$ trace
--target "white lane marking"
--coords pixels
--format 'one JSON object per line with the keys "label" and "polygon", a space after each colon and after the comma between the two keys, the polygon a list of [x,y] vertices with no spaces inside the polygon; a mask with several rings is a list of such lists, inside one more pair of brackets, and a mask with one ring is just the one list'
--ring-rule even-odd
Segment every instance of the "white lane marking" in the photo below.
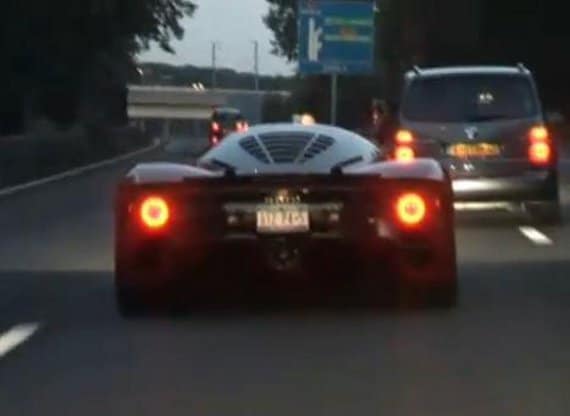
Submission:
{"label": "white lane marking", "polygon": [[537,245],[544,246],[549,245],[553,245],[553,241],[547,236],[533,227],[527,226],[519,226],[519,231],[532,242]]}
{"label": "white lane marking", "polygon": [[12,187],[0,190],[0,198],[12,195],[12,194],[40,186],[46,184],[58,181],[66,178],[75,176],[95,170],[140,155],[153,150],[159,147],[160,143],[155,140],[152,145],[120,156],[70,170],[41,179],[29,182]]}
{"label": "white lane marking", "polygon": [[39,324],[35,323],[27,323],[15,326],[5,333],[0,335],[0,358],[1,358],[17,347],[23,343],[33,335],[39,328]]}
{"label": "white lane marking", "polygon": [[494,203],[465,202],[455,202],[454,205],[455,210],[460,211],[479,211],[502,210],[508,210],[512,209],[511,204],[498,202]]}

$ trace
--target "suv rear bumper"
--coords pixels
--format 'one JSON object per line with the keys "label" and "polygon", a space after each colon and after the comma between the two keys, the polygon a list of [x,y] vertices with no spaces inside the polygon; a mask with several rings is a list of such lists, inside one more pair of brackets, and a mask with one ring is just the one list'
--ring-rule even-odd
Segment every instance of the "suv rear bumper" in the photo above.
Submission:
{"label": "suv rear bumper", "polygon": [[452,179],[452,183],[455,201],[462,202],[490,202],[494,201],[509,202],[540,201],[549,201],[558,198],[558,181],[556,171],[531,171],[521,175],[504,177],[492,177],[462,178]]}

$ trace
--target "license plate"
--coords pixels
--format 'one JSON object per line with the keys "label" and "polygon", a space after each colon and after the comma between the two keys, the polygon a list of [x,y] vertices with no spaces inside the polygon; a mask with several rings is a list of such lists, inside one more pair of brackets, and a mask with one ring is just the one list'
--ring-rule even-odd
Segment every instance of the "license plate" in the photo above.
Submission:
{"label": "license plate", "polygon": [[300,233],[309,231],[310,228],[309,213],[308,207],[304,205],[280,205],[278,206],[261,206],[257,208],[257,230],[261,233]]}
{"label": "license plate", "polygon": [[448,155],[460,158],[483,157],[495,157],[500,155],[501,151],[500,146],[496,144],[486,143],[460,143],[449,146],[448,151]]}

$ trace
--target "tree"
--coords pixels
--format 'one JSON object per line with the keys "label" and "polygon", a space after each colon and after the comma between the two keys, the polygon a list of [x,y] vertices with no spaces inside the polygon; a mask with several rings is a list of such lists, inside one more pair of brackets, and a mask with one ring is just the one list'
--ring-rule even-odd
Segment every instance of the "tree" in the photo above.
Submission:
{"label": "tree", "polygon": [[[109,96],[111,101],[123,96],[129,73],[136,53],[148,47],[151,42],[157,42],[163,50],[171,51],[170,42],[173,38],[181,38],[184,32],[179,22],[184,15],[192,15],[196,7],[190,0],[66,0],[29,0],[24,8],[20,0],[4,0],[0,9],[0,49],[2,53],[0,75],[13,94],[20,96],[13,102],[21,102],[25,121],[46,113],[51,117],[66,124],[78,118],[106,112]],[[124,108],[118,104],[110,108]]]}
{"label": "tree", "polygon": [[284,56],[290,61],[294,60],[297,56],[297,8],[298,0],[267,0],[270,6],[268,14],[264,18],[264,22],[273,33],[274,37],[272,41],[273,53],[279,56]]}
{"label": "tree", "polygon": [[[377,25],[377,75],[384,94],[392,98],[397,98],[403,73],[414,65],[427,66],[481,64],[513,64],[522,61],[535,73],[540,88],[548,105],[566,106],[570,113],[566,91],[570,89],[570,79],[565,75],[570,64],[570,56],[565,51],[570,40],[570,26],[566,24],[565,3],[558,0],[461,0],[379,0],[378,4]],[[264,21],[274,34],[274,52],[291,60],[296,59],[297,41],[296,25],[297,11],[297,0],[267,0],[271,8]]]}
{"label": "tree", "polygon": [[[264,17],[264,21],[266,25],[273,33],[274,38],[271,43],[273,47],[273,53],[286,58],[290,61],[297,59],[298,32],[297,24],[298,8],[298,4],[299,0],[266,0],[269,4],[269,12]],[[361,0],[345,0],[348,1],[363,1]]]}
{"label": "tree", "polygon": [[[366,113],[372,98],[380,93],[379,76],[376,74],[369,77],[341,77],[339,93],[339,123],[348,127],[360,127],[366,118]],[[273,33],[273,52],[277,55],[282,56],[291,61],[297,59],[297,48],[298,44],[297,27],[298,0],[267,0],[270,5],[268,14],[264,17],[264,22]],[[328,121],[330,108],[330,80],[328,76],[310,76],[297,78],[297,87],[293,91],[292,106],[295,112],[308,112],[314,115],[320,121]],[[383,0],[380,4],[386,3]]]}

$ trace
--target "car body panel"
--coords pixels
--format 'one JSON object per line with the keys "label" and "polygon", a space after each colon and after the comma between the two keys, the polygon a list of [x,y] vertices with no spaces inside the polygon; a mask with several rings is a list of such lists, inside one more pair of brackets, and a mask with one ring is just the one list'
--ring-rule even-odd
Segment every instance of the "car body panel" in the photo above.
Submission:
{"label": "car body panel", "polygon": [[[361,156],[361,160],[355,161],[354,164],[366,164],[376,159],[379,151],[372,143],[352,132],[338,128],[321,125],[305,126],[301,125],[284,123],[284,124],[261,125],[250,128],[248,132],[230,134],[224,141],[224,146],[216,147],[212,149],[200,158],[197,164],[202,166],[225,165],[235,167],[237,174],[263,174],[267,172],[277,173],[281,171],[286,174],[295,171],[302,173],[330,173],[331,167]],[[295,143],[288,148],[288,142],[292,139]],[[321,145],[319,141],[320,137],[327,141]],[[318,154],[314,154],[313,146],[317,146]],[[280,161],[273,160],[273,157],[281,157]]]}
{"label": "car body panel", "polygon": [[152,163],[144,163],[138,164],[133,168],[129,172],[126,176],[126,180],[140,185],[158,183],[166,184],[171,183],[181,183],[186,179],[196,177],[220,177],[219,173],[214,172],[184,164],[157,162]]}

